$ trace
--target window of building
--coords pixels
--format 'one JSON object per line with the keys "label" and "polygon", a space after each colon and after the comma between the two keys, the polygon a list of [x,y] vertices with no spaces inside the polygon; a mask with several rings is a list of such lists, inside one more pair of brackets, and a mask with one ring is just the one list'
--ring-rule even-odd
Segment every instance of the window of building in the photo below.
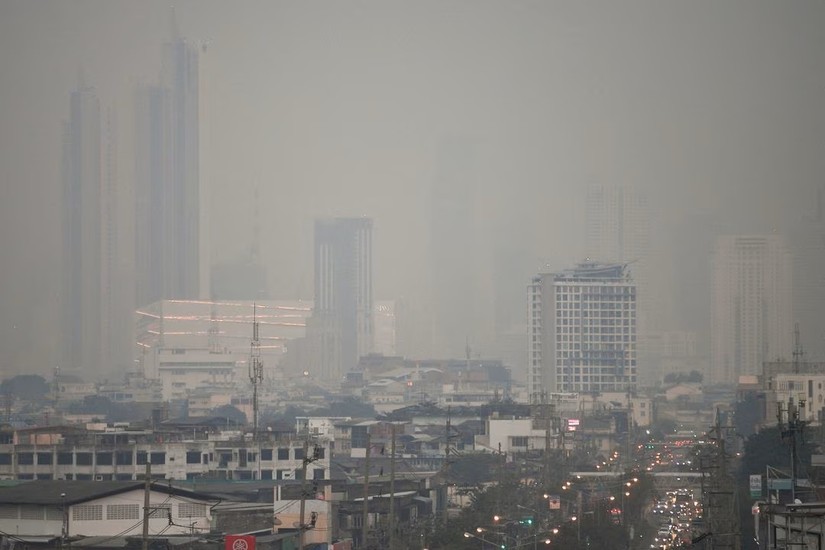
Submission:
{"label": "window of building", "polygon": [[48,452],[37,452],[37,463],[40,465],[51,465],[53,462],[53,457],[52,453]]}
{"label": "window of building", "polygon": [[271,461],[273,457],[273,449],[261,449],[260,454],[261,452],[261,460],[264,461]]}
{"label": "window of building", "polygon": [[133,520],[140,519],[140,506],[137,504],[111,504],[107,506],[106,514],[108,520]]}
{"label": "window of building", "polygon": [[136,456],[136,464],[139,465],[146,465],[147,463],[148,455],[146,451],[137,451]]}
{"label": "window of building", "polygon": [[76,465],[81,466],[92,466],[92,453],[88,452],[78,452],[75,457]]}
{"label": "window of building", "polygon": [[268,469],[262,469],[261,472],[261,480],[272,480],[273,478],[273,471]]}
{"label": "window of building", "polygon": [[179,503],[178,508],[178,517],[183,518],[201,518],[206,517],[206,505],[201,503]]}
{"label": "window of building", "polygon": [[34,462],[34,453],[18,453],[17,460],[19,465],[32,465]]}
{"label": "window of building", "polygon": [[186,451],[186,464],[200,464],[202,457],[200,451]]}
{"label": "window of building", "polygon": [[151,518],[168,518],[171,516],[172,504],[160,504],[158,505],[152,505],[153,510],[151,512],[149,516]]}
{"label": "window of building", "polygon": [[12,457],[11,453],[0,453],[0,465],[11,465],[12,461]]}
{"label": "window of building", "polygon": [[325,475],[325,469],[321,468],[315,468],[317,469],[313,469],[313,479],[316,480],[323,480]]}
{"label": "window of building", "polygon": [[103,506],[101,505],[80,504],[72,506],[72,519],[75,521],[82,521],[103,520]]}
{"label": "window of building", "polygon": [[96,465],[113,465],[113,452],[98,452],[96,456]]}
{"label": "window of building", "polygon": [[131,451],[117,451],[115,454],[116,463],[119,465],[132,465],[133,459],[133,455]]}
{"label": "window of building", "polygon": [[44,508],[40,506],[36,505],[20,505],[20,519],[29,520],[44,520]]}
{"label": "window of building", "polygon": [[18,505],[0,505],[0,519],[18,519]]}
{"label": "window of building", "polygon": [[73,465],[73,456],[71,452],[57,452],[57,465]]}
{"label": "window of building", "polygon": [[527,447],[528,443],[528,437],[524,436],[512,436],[511,439],[512,446],[517,447]]}
{"label": "window of building", "polygon": [[160,465],[166,463],[166,452],[151,452],[151,463],[154,465]]}
{"label": "window of building", "polygon": [[289,448],[278,448],[278,460],[289,460]]}

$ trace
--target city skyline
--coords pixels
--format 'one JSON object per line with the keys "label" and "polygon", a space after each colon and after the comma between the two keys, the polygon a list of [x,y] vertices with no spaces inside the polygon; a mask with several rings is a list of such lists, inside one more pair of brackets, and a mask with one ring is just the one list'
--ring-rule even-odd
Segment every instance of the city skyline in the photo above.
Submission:
{"label": "city skyline", "polygon": [[[655,214],[652,272],[664,281],[658,313],[666,330],[696,333],[698,354],[709,355],[710,255],[717,234],[783,234],[791,250],[819,250],[814,227],[800,246],[795,231],[810,215],[825,172],[822,90],[824,7],[805,3],[787,9],[765,2],[721,6],[712,3],[578,6],[484,3],[349,6],[251,2],[236,10],[213,2],[176,3],[179,34],[210,66],[196,77],[198,128],[197,172],[198,177],[198,296],[203,298],[210,267],[243,256],[259,225],[261,262],[272,299],[310,299],[313,295],[312,223],[323,217],[371,217],[375,227],[375,295],[399,303],[399,350],[422,355],[510,354],[514,369],[526,369],[526,358],[514,341],[527,333],[522,291],[536,272],[560,270],[586,257],[586,189],[592,185],[640,190]],[[0,368],[18,373],[29,364],[44,374],[61,363],[61,343],[39,335],[60,333],[62,321],[55,309],[62,297],[61,152],[59,121],[66,118],[65,100],[81,67],[103,103],[117,113],[114,208],[126,229],[117,233],[118,254],[128,255],[134,241],[137,144],[134,91],[163,85],[164,44],[171,44],[168,4],[112,5],[92,0],[75,4],[9,2],[0,7],[0,122],[3,128],[0,157],[0,285]],[[796,306],[803,343],[812,360],[822,353],[823,321]],[[811,275],[795,304],[820,303],[824,289]],[[457,154],[443,152],[447,143],[471,144],[462,168]],[[413,336],[401,313],[414,312]],[[122,275],[134,277],[136,268],[118,263]],[[105,283],[107,291],[133,285]],[[808,258],[808,270],[818,268],[817,258]]]}

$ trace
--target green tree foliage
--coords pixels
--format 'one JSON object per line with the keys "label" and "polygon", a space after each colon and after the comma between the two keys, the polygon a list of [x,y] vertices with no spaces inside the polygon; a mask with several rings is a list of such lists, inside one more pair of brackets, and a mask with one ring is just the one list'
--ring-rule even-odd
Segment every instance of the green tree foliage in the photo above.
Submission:
{"label": "green tree foliage", "polygon": [[667,384],[692,383],[701,383],[703,380],[703,375],[698,371],[694,370],[687,373],[669,373],[664,378],[664,382]]}
{"label": "green tree foliage", "polygon": [[239,426],[243,426],[246,425],[247,421],[246,415],[236,407],[231,405],[223,405],[212,410],[212,415],[225,418],[232,424]]}
{"label": "green tree foliage", "polygon": [[29,401],[42,401],[49,392],[49,385],[43,377],[38,375],[19,375],[2,381],[4,382],[0,383],[0,394],[11,395],[18,399]]}

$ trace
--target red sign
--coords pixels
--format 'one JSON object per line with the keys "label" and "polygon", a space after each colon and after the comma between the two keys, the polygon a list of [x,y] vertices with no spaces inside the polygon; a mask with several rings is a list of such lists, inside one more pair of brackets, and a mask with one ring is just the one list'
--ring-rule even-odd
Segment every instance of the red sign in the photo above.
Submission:
{"label": "red sign", "polygon": [[227,535],[225,538],[225,550],[255,550],[256,546],[256,540],[255,536],[245,535]]}

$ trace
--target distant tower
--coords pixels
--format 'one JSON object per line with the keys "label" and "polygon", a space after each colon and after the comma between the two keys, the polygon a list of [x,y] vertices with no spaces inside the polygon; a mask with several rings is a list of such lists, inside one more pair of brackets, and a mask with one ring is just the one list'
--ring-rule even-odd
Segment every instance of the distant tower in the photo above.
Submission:
{"label": "distant tower", "polygon": [[320,377],[335,380],[356,366],[360,357],[372,352],[374,335],[372,261],[372,220],[367,218],[337,218],[318,220],[315,224],[315,304],[311,324],[317,343]]}
{"label": "distant tower", "polygon": [[263,379],[263,365],[261,357],[259,331],[259,324],[257,318],[257,306],[253,304],[253,335],[251,343],[249,366],[249,378],[252,386],[253,394],[253,437],[256,441],[258,437],[258,419],[259,415],[258,392],[258,387]]}
{"label": "distant tower", "polygon": [[164,45],[161,79],[159,84],[139,88],[137,95],[136,130],[137,157],[136,190],[136,229],[137,305],[141,306],[163,299],[195,299],[200,298],[201,204],[199,172],[200,168],[199,101],[199,50],[179,36],[173,19],[171,41]]}
{"label": "distant tower", "polygon": [[102,249],[102,196],[101,121],[99,101],[94,88],[86,86],[82,78],[78,88],[70,94],[70,116],[64,126],[63,149],[63,282],[62,289],[63,365],[70,370],[79,370],[87,374],[96,374],[100,371],[102,358]]}
{"label": "distant tower", "polygon": [[733,235],[718,237],[712,260],[711,381],[715,383],[734,384],[739,376],[760,374],[763,361],[789,357],[792,352],[793,323],[791,316],[791,258],[779,235]]}

